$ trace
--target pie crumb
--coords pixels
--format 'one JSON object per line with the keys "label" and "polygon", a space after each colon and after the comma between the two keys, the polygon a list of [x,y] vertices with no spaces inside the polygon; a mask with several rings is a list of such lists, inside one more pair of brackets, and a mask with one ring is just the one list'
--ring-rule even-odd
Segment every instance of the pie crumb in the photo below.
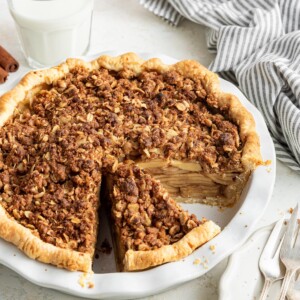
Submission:
{"label": "pie crumb", "polygon": [[270,166],[272,162],[271,160],[266,160],[264,163],[265,166]]}
{"label": "pie crumb", "polygon": [[219,206],[218,209],[219,212],[221,212],[225,211],[226,208],[224,207]]}
{"label": "pie crumb", "polygon": [[195,265],[201,265],[204,269],[208,269],[208,260],[204,255],[202,260],[198,258],[195,259],[193,263]]}
{"label": "pie crumb", "polygon": [[105,238],[101,244],[101,245],[100,249],[96,249],[98,250],[102,253],[106,254],[110,254],[112,250],[112,247],[109,242],[107,238]]}
{"label": "pie crumb", "polygon": [[79,285],[83,288],[85,287],[85,281],[87,274],[88,273],[82,273],[80,276],[78,281]]}
{"label": "pie crumb", "polygon": [[93,272],[88,272],[90,273],[82,273],[79,278],[78,282],[81,287],[84,288],[87,286],[88,288],[92,288],[94,287],[94,283],[92,281]]}
{"label": "pie crumb", "polygon": [[291,214],[293,213],[293,208],[289,208],[288,212]]}
{"label": "pie crumb", "polygon": [[202,265],[204,269],[208,269],[208,261],[205,257],[205,260],[200,264]]}
{"label": "pie crumb", "polygon": [[209,247],[211,251],[215,252],[216,247],[214,246],[216,245],[210,245],[210,247]]}

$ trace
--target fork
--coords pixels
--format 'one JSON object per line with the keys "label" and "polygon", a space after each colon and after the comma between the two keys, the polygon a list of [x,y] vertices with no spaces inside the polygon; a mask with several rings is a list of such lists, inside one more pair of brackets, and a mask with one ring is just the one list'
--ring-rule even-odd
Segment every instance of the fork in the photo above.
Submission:
{"label": "fork", "polygon": [[280,252],[280,257],[282,261],[286,268],[286,272],[283,283],[281,289],[280,296],[280,300],[284,300],[291,280],[295,273],[300,267],[300,234],[297,217],[298,215],[298,204],[294,210],[290,219]]}
{"label": "fork", "polygon": [[290,300],[293,300],[300,299],[300,274],[298,271],[296,275],[296,278],[293,283],[290,284],[289,287],[287,294],[287,298]]}
{"label": "fork", "polygon": [[260,269],[264,276],[265,280],[263,288],[260,296],[260,300],[264,300],[268,294],[268,292],[273,282],[283,278],[282,264],[280,264],[279,254],[279,250],[282,243],[282,238],[284,234],[283,226],[284,218],[278,220],[275,225],[272,231],[260,257],[259,264]]}

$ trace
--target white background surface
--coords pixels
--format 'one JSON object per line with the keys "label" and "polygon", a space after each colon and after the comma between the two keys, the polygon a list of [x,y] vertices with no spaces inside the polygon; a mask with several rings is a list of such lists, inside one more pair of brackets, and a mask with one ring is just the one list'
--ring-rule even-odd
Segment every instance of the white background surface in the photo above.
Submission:
{"label": "white background surface", "polygon": [[[95,4],[92,33],[91,52],[97,52],[116,49],[122,52],[132,51],[139,52],[153,52],[165,54],[178,59],[192,58],[199,61],[207,67],[215,56],[206,50],[204,28],[185,20],[178,28],[171,27],[141,7],[136,0],[112,0],[108,1],[100,0],[95,0]],[[279,162],[277,162],[277,176],[273,195],[269,206],[257,227],[265,225],[277,219],[291,207],[295,206],[296,202],[300,200],[300,176],[291,171]],[[78,298],[33,285],[12,271],[0,265],[0,300],[26,300],[37,299],[52,300],[56,299],[67,300]],[[182,285],[164,293],[146,298],[152,300],[186,299],[193,300],[213,300],[218,299],[218,286],[219,280],[226,266],[225,260],[208,273],[202,277]],[[18,43],[17,37],[12,18],[10,17],[5,0],[0,0],[0,43],[13,54],[23,67],[15,74],[9,75],[8,84],[20,73],[27,68]],[[248,271],[241,266],[241,273]],[[1,85],[0,89],[5,88],[5,85]]]}

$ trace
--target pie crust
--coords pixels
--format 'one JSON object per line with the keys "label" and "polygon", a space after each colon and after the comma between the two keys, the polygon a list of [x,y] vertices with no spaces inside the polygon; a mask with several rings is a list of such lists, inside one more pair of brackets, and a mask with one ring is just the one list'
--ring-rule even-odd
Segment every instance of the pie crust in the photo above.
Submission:
{"label": "pie crust", "polygon": [[203,244],[210,240],[220,232],[220,228],[214,222],[210,221],[206,221],[206,222],[192,230],[176,243],[159,248],[154,250],[148,251],[138,251],[128,250],[125,255],[124,264],[124,270],[129,271],[145,269],[150,267],[160,265],[167,262],[177,261],[189,255],[196,249]]}
{"label": "pie crust", "polygon": [[[258,166],[263,164],[260,152],[259,138],[256,132],[254,119],[234,95],[222,93],[219,89],[218,76],[196,62],[189,60],[179,62],[173,65],[165,65],[160,60],[155,58],[145,61],[131,52],[118,57],[102,56],[90,62],[85,62],[79,59],[70,59],[56,67],[45,70],[29,72],[15,88],[3,95],[0,99],[0,128],[13,115],[14,111],[19,104],[29,102],[37,94],[68,74],[73,68],[82,67],[90,71],[99,69],[101,67],[112,71],[129,70],[137,75],[145,71],[155,71],[162,73],[169,71],[174,71],[179,73],[183,76],[191,79],[200,78],[206,92],[212,100],[211,106],[221,111],[225,111],[229,119],[238,126],[239,134],[242,146],[241,164],[244,172],[249,174]],[[71,270],[90,271],[92,262],[93,252],[84,253],[68,249],[63,249],[45,242],[33,234],[30,229],[24,227],[6,212],[0,204],[0,237],[14,244],[30,257],[48,263]],[[195,228],[174,244],[150,251],[127,251],[125,269],[132,270],[146,268],[169,261],[177,260],[191,253],[195,248],[209,240],[218,233],[218,226],[208,220],[202,226]],[[98,219],[92,221],[98,224]]]}
{"label": "pie crust", "polygon": [[0,204],[0,236],[4,239],[12,243],[31,258],[36,259],[42,262],[51,264],[73,271],[80,270],[89,272],[91,267],[92,259],[91,255],[87,253],[83,253],[67,249],[63,249],[43,241],[31,233],[30,229],[29,229],[16,222],[13,218],[9,217],[4,209]]}

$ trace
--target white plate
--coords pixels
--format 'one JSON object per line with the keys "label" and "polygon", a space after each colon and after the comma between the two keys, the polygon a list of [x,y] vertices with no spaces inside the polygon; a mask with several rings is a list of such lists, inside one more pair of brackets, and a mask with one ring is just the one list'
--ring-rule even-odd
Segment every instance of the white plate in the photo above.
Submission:
{"label": "white plate", "polygon": [[[94,261],[94,268],[96,272],[93,277],[94,288],[81,287],[78,282],[83,273],[77,272],[71,272],[64,270],[32,260],[27,257],[14,246],[0,239],[0,263],[10,268],[37,285],[51,288],[75,295],[95,299],[103,298],[110,299],[124,299],[141,297],[161,292],[174,286],[198,277],[204,274],[222,260],[228,256],[238,247],[243,244],[253,230],[256,223],[262,215],[272,194],[275,178],[276,158],[273,143],[262,116],[258,111],[233,84],[221,79],[221,89],[225,91],[236,95],[254,116],[261,141],[261,149],[264,160],[271,160],[271,165],[267,167],[260,166],[251,177],[240,201],[232,208],[223,210],[213,207],[197,204],[183,206],[200,217],[204,216],[213,220],[221,226],[223,230],[219,235],[186,258],[180,261],[163,265],[146,271],[127,273],[120,273],[114,272],[113,255],[103,255]],[[175,63],[175,59],[163,55],[150,53],[152,54],[139,54],[145,59],[152,57],[158,57],[168,64]],[[201,259],[206,264],[192,264],[196,259]],[[215,248],[215,253],[209,249],[212,244]],[[108,53],[117,56],[116,51]],[[93,57],[86,57],[87,61]]]}

